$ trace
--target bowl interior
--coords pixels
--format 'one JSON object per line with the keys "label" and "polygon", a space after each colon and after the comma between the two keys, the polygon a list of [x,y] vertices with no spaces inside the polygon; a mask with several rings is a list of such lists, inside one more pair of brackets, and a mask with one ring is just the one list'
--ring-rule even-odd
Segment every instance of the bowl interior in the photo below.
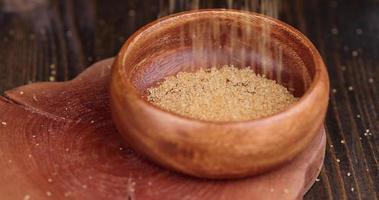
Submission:
{"label": "bowl interior", "polygon": [[146,89],[157,84],[166,77],[182,71],[192,72],[202,68],[219,67],[225,65],[233,65],[237,67],[251,67],[256,73],[263,74],[288,88],[296,97],[301,97],[310,86],[315,74],[315,67],[312,52],[307,41],[297,32],[280,22],[256,14],[233,11],[205,11],[178,15],[161,20],[147,26],[130,40],[123,58],[127,78],[141,94],[145,95]]}

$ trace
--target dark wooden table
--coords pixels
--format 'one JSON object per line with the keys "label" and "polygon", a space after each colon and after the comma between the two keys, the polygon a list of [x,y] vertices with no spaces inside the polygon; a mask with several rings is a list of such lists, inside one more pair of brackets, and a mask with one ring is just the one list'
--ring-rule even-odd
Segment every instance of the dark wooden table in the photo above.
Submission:
{"label": "dark wooden table", "polygon": [[[379,187],[379,66],[379,16],[379,0],[343,0],[337,1],[315,0],[282,0],[280,7],[279,18],[299,29],[311,39],[320,51],[328,67],[331,83],[330,104],[326,120],[328,136],[325,164],[318,181],[304,199],[378,199]],[[93,62],[116,55],[119,49],[127,37],[143,25],[159,17],[175,12],[196,8],[197,1],[200,8],[226,7],[243,8],[246,1],[232,1],[148,0],[79,0],[0,0],[0,92],[31,82],[44,81],[61,81],[71,79]],[[260,11],[259,7],[255,11]]]}

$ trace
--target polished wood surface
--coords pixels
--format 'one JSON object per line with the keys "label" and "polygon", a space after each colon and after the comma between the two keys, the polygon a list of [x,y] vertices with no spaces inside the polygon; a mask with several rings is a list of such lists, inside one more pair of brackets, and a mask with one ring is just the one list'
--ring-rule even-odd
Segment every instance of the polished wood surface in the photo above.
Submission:
{"label": "polished wood surface", "polygon": [[0,126],[0,148],[1,152],[0,165],[0,198],[5,200],[22,199],[75,199],[102,200],[106,199],[153,200],[175,200],[180,199],[197,200],[201,199],[218,200],[228,200],[237,198],[241,200],[260,199],[276,199],[287,200],[300,199],[304,194],[314,183],[321,169],[324,157],[326,137],[323,127],[313,140],[301,154],[289,163],[273,171],[258,176],[243,179],[219,181],[195,178],[170,171],[160,167],[146,159],[124,143],[115,127],[111,115],[110,108],[109,87],[112,58],[95,64],[73,81],[61,83],[38,83],[26,85],[6,92],[4,97],[0,99],[0,110],[3,114]]}
{"label": "polished wood surface", "polygon": [[[132,147],[158,163],[187,174],[205,178],[239,178],[262,173],[276,168],[291,160],[308,146],[318,133],[325,117],[329,94],[329,81],[325,66],[318,52],[306,38],[294,29],[278,21],[252,13],[220,10],[203,10],[184,13],[164,18],[146,26],[131,37],[122,48],[113,66],[111,89],[112,114],[119,130]],[[288,87],[294,89],[294,93],[303,97],[286,111],[262,119],[235,123],[225,122],[210,122],[190,119],[159,110],[140,97],[146,92],[146,88],[161,81],[167,76],[173,75],[180,71],[195,71],[205,66],[223,66],[231,63],[237,66],[252,66],[254,71],[267,74],[268,77],[276,79]],[[261,35],[267,34],[262,30],[262,24],[272,27],[269,34],[271,43],[266,48],[272,51],[257,51]],[[283,64],[276,64],[276,49],[270,46],[282,47]],[[202,43],[206,48],[195,48],[194,43]],[[278,65],[266,67],[262,60]],[[231,39],[232,26],[238,34]],[[217,24],[217,35],[210,30]],[[245,56],[237,50],[253,56]],[[231,40],[238,44],[236,48]]]}
{"label": "polished wood surface", "polygon": [[[377,36],[379,32],[379,2],[375,0],[306,0],[283,0],[279,18],[297,28],[311,39],[318,49],[327,65],[331,81],[330,104],[326,120],[327,130],[327,152],[324,167],[319,178],[321,180],[315,184],[304,199],[378,199],[379,183],[378,157],[379,153],[378,134],[379,92],[378,41]],[[92,62],[116,55],[128,36],[142,26],[160,16],[166,15],[171,11],[165,1],[139,0],[124,1],[116,0],[47,1],[1,0],[0,5],[0,90],[4,91],[30,82],[54,80],[67,80],[73,78]],[[226,7],[228,1],[200,1],[203,8]],[[192,1],[178,0],[174,11],[190,9]],[[234,8],[238,8],[244,1],[235,1]]]}

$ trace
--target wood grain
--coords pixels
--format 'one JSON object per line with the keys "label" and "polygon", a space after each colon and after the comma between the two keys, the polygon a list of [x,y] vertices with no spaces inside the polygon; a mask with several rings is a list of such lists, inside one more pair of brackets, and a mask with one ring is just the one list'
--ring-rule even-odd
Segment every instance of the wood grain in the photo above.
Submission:
{"label": "wood grain", "polygon": [[[379,66],[379,43],[377,37],[379,30],[378,20],[379,1],[373,0],[306,0],[283,0],[281,6],[280,19],[298,28],[313,41],[321,53],[328,67],[331,79],[331,88],[336,92],[331,92],[330,104],[326,121],[328,137],[328,145],[324,168],[318,181],[304,199],[378,199],[379,187],[379,144]],[[64,80],[72,78],[89,63],[115,55],[127,37],[138,28],[160,16],[170,13],[167,1],[137,0],[125,1],[117,0],[59,1],[55,0],[47,1],[38,0],[39,4],[28,5],[26,9],[4,5],[12,1],[0,1],[0,91],[4,91],[26,83],[51,79]],[[74,26],[78,34],[73,34],[80,39],[66,40],[67,29],[65,27],[69,18],[64,15],[71,15],[72,22],[70,26]],[[200,8],[227,7],[227,1],[212,1],[200,1]],[[191,1],[177,0],[174,12],[191,9]],[[234,2],[234,8],[238,8],[243,4],[243,0]],[[67,4],[71,4],[73,11],[67,12]],[[81,44],[68,44],[71,42],[78,42]],[[366,129],[370,129],[369,134],[365,134]],[[352,91],[348,90],[350,86],[354,87]],[[81,50],[73,49],[78,47],[81,46]],[[70,51],[79,53],[69,54]]]}
{"label": "wood grain", "polygon": [[0,121],[0,172],[0,197],[5,200],[22,199],[129,199],[170,200],[183,199],[194,200],[201,199],[228,200],[234,198],[243,199],[281,199],[285,200],[300,199],[314,182],[321,169],[325,153],[325,134],[324,127],[319,131],[304,151],[289,163],[273,171],[257,176],[243,179],[225,180],[221,181],[196,178],[183,175],[161,168],[133,151],[128,145],[124,145],[122,140],[113,123],[110,110],[109,84],[112,58],[95,64],[72,81],[60,83],[35,83],[20,87],[6,92],[6,96],[0,98],[0,111],[5,114]]}

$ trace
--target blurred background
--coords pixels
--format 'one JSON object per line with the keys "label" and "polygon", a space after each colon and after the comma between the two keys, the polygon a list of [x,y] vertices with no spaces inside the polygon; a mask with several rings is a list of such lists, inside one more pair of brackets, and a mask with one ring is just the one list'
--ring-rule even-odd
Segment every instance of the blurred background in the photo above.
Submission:
{"label": "blurred background", "polygon": [[62,81],[72,79],[92,63],[116,55],[122,45],[132,33],[145,24],[163,16],[182,11],[203,8],[228,8],[255,11],[277,18],[295,27],[308,36],[318,49],[327,65],[331,81],[330,104],[326,120],[328,135],[328,145],[324,167],[319,178],[304,199],[378,199],[379,187],[379,66],[379,0],[201,0],[0,0],[0,92],[25,84],[41,81]]}

